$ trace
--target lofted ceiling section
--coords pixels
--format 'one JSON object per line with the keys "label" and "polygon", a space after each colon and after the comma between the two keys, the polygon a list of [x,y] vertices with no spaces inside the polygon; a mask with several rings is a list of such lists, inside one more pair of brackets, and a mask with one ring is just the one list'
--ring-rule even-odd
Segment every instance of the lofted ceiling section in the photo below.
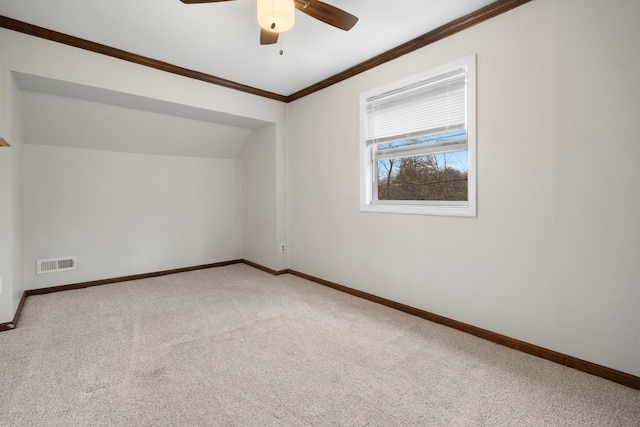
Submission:
{"label": "lofted ceiling section", "polygon": [[58,146],[155,155],[239,159],[245,142],[253,131],[269,124],[268,122],[112,91],[20,73],[14,73],[19,90],[25,142],[29,144]]}

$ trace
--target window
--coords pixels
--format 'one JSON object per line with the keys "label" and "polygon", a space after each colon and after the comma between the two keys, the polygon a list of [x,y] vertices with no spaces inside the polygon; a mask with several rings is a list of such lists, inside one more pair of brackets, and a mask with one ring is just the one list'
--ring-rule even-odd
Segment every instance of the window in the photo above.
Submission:
{"label": "window", "polygon": [[362,94],[360,101],[361,123],[361,211],[461,216],[476,217],[476,151],[475,112],[475,54],[422,74]]}

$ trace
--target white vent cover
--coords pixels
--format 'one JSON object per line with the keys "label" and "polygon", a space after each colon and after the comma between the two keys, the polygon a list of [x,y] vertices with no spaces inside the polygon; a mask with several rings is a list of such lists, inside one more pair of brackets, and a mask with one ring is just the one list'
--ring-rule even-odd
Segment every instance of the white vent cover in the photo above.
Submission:
{"label": "white vent cover", "polygon": [[72,270],[76,269],[76,256],[71,256],[67,257],[63,257],[46,259],[37,259],[37,274],[41,274],[58,272]]}

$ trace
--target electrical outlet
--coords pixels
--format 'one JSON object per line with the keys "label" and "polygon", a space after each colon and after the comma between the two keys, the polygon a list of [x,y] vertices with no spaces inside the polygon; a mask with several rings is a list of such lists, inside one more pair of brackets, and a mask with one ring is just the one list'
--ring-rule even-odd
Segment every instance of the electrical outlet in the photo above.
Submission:
{"label": "electrical outlet", "polygon": [[281,243],[280,246],[280,252],[283,253],[285,252],[285,243]]}

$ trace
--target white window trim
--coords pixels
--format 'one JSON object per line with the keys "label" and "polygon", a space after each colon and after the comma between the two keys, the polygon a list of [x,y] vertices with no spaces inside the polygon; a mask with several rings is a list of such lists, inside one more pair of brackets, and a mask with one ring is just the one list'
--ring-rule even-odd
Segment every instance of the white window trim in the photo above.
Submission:
{"label": "white window trim", "polygon": [[[365,212],[413,214],[470,217],[477,217],[477,146],[476,123],[476,55],[473,54],[430,70],[360,94],[360,211]],[[368,98],[425,80],[430,79],[463,67],[467,69],[467,102],[466,106],[467,128],[468,188],[468,202],[416,201],[375,201],[373,195],[373,165],[371,153],[366,144],[366,112],[365,103]]]}

